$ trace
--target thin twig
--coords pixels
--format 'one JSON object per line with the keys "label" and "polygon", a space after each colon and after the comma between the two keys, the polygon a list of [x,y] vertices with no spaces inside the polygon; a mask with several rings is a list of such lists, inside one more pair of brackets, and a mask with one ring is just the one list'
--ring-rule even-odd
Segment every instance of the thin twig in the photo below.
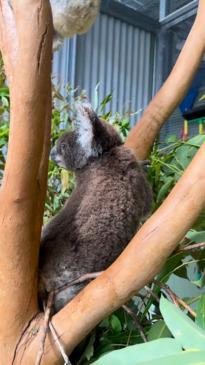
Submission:
{"label": "thin twig", "polygon": [[157,280],[153,280],[153,283],[157,285],[162,290],[166,293],[164,294],[168,294],[168,295],[174,304],[178,307],[179,307],[179,304],[177,300],[177,295],[172,291],[168,285],[161,282]]}
{"label": "thin twig", "polygon": [[141,337],[144,342],[147,342],[147,339],[144,332],[142,327],[137,316],[132,310],[131,308],[126,305],[123,305],[122,307],[132,318],[139,332]]}
{"label": "thin twig", "polygon": [[194,251],[200,249],[205,249],[205,242],[201,242],[203,243],[192,244],[194,245],[189,245],[179,249],[180,252],[185,252]]}
{"label": "thin twig", "polygon": [[157,295],[155,292],[154,294],[154,292],[150,287],[146,286],[144,288],[147,292],[151,293],[150,294],[156,301],[158,304],[160,301],[160,300]]}
{"label": "thin twig", "polygon": [[61,291],[65,290],[71,286],[79,284],[85,282],[85,281],[97,278],[102,272],[98,272],[96,273],[88,273],[83,275],[77,279],[76,279],[57,288],[49,293],[47,305],[45,309],[44,322],[44,324],[42,328],[42,339],[41,339],[39,352],[36,359],[35,365],[40,365],[44,352],[45,342],[47,333],[49,328],[50,328],[53,337],[58,347],[63,358],[65,363],[64,365],[71,365],[70,361],[64,350],[62,345],[59,340],[58,336],[54,327],[50,321],[50,316],[54,300],[54,296]]}
{"label": "thin twig", "polygon": [[64,361],[64,365],[72,365],[63,347],[63,346],[60,341],[57,333],[56,330],[51,321],[49,323],[49,327],[54,340],[57,345],[58,348],[62,356]]}
{"label": "thin twig", "polygon": [[179,297],[178,297],[176,293],[174,293],[170,287],[168,285],[161,282],[157,280],[154,280],[153,283],[158,286],[169,296],[175,305],[179,307],[179,305],[183,306],[195,319],[196,315],[196,312],[185,302]]}
{"label": "thin twig", "polygon": [[59,287],[54,290],[55,295],[61,291],[65,290],[70,287],[74,285],[76,285],[84,282],[90,280],[97,278],[98,276],[102,274],[102,272],[98,272],[94,273],[89,273],[85,274],[78,278]]}
{"label": "thin twig", "polygon": [[50,292],[49,294],[47,303],[44,315],[44,323],[41,329],[42,333],[42,337],[40,343],[40,348],[36,358],[35,365],[40,365],[44,352],[46,337],[48,332],[49,324],[50,317],[54,299],[54,292]]}

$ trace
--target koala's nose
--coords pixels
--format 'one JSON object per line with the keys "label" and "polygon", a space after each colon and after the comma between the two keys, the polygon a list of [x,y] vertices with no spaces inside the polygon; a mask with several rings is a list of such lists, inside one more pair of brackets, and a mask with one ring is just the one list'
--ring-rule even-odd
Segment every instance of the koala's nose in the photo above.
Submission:
{"label": "koala's nose", "polygon": [[50,158],[52,161],[56,161],[57,151],[56,146],[55,146],[51,149],[50,154]]}

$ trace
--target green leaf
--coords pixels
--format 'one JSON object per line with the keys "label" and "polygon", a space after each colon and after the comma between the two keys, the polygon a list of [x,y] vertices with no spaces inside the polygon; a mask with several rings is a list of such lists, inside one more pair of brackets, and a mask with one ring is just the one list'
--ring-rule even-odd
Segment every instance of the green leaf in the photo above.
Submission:
{"label": "green leaf", "polygon": [[185,144],[184,145],[178,148],[177,149],[175,154],[175,158],[177,162],[183,169],[184,171],[189,164],[193,158],[197,151],[197,147],[193,147]]}
{"label": "green leaf", "polygon": [[[155,359],[151,361],[144,362],[140,362],[140,365],[204,365],[205,363],[205,352],[203,351],[186,351],[179,354],[173,355],[166,357]],[[130,365],[129,361],[127,364]]]}
{"label": "green leaf", "polygon": [[205,141],[205,135],[197,135],[193,137],[186,142],[186,144],[195,146],[200,147]]}
{"label": "green leaf", "polygon": [[167,327],[164,321],[165,320],[158,320],[158,321],[154,323],[148,333],[148,340],[150,341],[155,340],[161,338],[172,337],[171,333]]}
{"label": "green leaf", "polygon": [[[174,354],[180,353],[181,349],[179,344],[176,340],[172,339],[160,339],[155,341],[149,342],[142,344],[130,346],[126,348],[114,351],[111,352],[101,357],[100,359],[93,363],[93,365],[136,365],[149,360],[157,359]],[[167,363],[165,361],[164,365]]]}
{"label": "green leaf", "polygon": [[201,276],[198,280],[190,281],[199,288],[203,288],[205,284],[205,275],[203,274],[201,274]]}
{"label": "green leaf", "polygon": [[0,97],[5,96],[9,96],[9,91],[8,87],[1,87],[0,90]]}
{"label": "green leaf", "polygon": [[186,235],[187,238],[193,242],[198,243],[205,242],[205,231],[200,231],[190,230]]}
{"label": "green leaf", "polygon": [[67,190],[69,186],[69,172],[67,170],[63,169],[61,171],[61,190],[62,194],[65,193],[66,189]]}
{"label": "green leaf", "polygon": [[166,138],[165,143],[168,144],[169,144],[177,142],[177,140],[178,140],[176,135],[175,134],[171,134]]}
{"label": "green leaf", "polygon": [[179,265],[180,267],[181,261],[182,263],[182,258],[184,258],[184,253],[177,253],[169,258],[165,264],[162,271],[161,272],[157,277],[157,280],[162,281],[164,282],[168,280],[169,276],[174,272],[178,275],[178,271],[180,271],[181,267],[179,270],[175,271],[175,270]]}
{"label": "green leaf", "polygon": [[205,294],[203,294],[200,299],[198,303],[196,311],[197,315],[195,321],[202,329],[205,329]]}
{"label": "green leaf", "polygon": [[159,191],[157,197],[157,203],[161,203],[165,198],[168,194],[170,190],[170,187],[173,185],[174,181],[173,177],[168,177],[167,176],[166,181],[162,186]]}
{"label": "green leaf", "polygon": [[89,361],[92,357],[94,353],[94,346],[95,338],[95,334],[92,334],[88,343],[84,351],[82,357],[81,355],[81,360],[86,359]]}
{"label": "green leaf", "polygon": [[205,332],[200,328],[187,316],[180,309],[163,297],[161,297],[160,304],[160,309],[166,324],[169,329],[174,337],[179,341],[184,349],[188,349],[192,348],[200,350],[205,350]]}
{"label": "green leaf", "polygon": [[120,321],[116,315],[112,315],[110,321],[111,326],[114,332],[121,332],[122,330],[121,322]]}

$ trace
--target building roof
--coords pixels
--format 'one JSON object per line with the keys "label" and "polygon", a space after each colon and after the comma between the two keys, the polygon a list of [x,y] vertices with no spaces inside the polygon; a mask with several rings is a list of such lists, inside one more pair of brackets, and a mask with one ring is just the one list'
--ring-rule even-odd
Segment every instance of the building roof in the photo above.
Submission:
{"label": "building roof", "polygon": [[[160,0],[117,0],[117,1],[122,3],[127,6],[152,18],[156,20],[160,19],[159,18],[160,10]],[[166,4],[166,9],[167,15],[175,11],[191,2],[193,0],[164,0],[164,4]]]}

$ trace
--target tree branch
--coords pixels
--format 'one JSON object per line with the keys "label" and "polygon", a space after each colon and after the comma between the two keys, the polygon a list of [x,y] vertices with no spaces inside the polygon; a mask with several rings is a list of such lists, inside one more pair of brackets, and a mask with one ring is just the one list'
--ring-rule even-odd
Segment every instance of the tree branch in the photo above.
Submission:
{"label": "tree branch", "polygon": [[0,49],[1,49],[7,76],[7,78],[11,81],[14,71],[16,62],[18,43],[16,28],[15,17],[10,5],[9,6],[8,0],[0,0]]}
{"label": "tree branch", "polygon": [[[0,353],[1,362],[6,365],[10,363],[18,339],[25,325],[38,309],[37,300],[37,275],[40,226],[39,222],[42,222],[43,209],[39,212],[39,200],[44,201],[45,187],[40,197],[39,180],[39,174],[43,151],[43,143],[48,137],[49,121],[46,117],[49,113],[51,94],[51,70],[52,36],[53,31],[50,4],[48,0],[12,0],[13,12],[5,0],[0,0],[0,44],[10,82],[11,102],[11,116],[8,153],[2,186],[0,192],[0,248],[1,252],[0,275],[0,286],[1,290],[0,303],[0,313],[5,313],[0,322],[0,342],[6,346],[1,346]],[[45,167],[40,171],[40,177],[42,177]]]}

